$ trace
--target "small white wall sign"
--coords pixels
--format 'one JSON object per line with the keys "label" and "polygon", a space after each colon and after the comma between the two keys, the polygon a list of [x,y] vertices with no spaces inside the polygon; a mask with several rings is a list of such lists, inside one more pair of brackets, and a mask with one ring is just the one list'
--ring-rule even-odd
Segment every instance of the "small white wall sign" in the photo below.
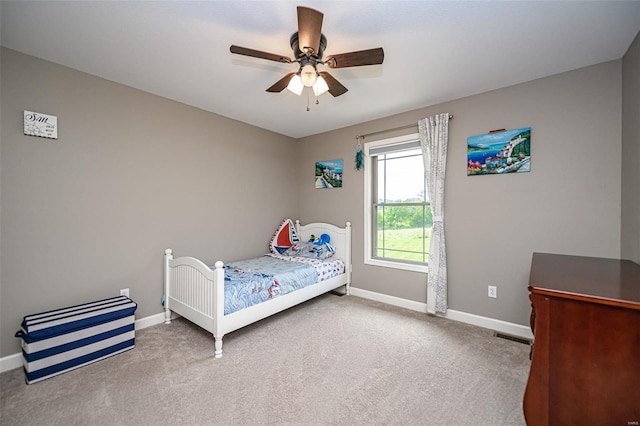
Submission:
{"label": "small white wall sign", "polygon": [[24,135],[34,136],[54,139],[58,139],[57,117],[40,113],[24,110]]}

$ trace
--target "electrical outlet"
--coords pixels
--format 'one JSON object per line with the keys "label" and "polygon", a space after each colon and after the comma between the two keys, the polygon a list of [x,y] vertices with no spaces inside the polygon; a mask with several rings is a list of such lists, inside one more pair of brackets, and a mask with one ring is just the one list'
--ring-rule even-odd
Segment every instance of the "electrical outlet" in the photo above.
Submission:
{"label": "electrical outlet", "polygon": [[127,289],[121,289],[120,291],[120,295],[123,296],[129,297],[129,288],[125,288]]}
{"label": "electrical outlet", "polygon": [[497,287],[495,286],[488,286],[488,297],[491,298],[497,298]]}

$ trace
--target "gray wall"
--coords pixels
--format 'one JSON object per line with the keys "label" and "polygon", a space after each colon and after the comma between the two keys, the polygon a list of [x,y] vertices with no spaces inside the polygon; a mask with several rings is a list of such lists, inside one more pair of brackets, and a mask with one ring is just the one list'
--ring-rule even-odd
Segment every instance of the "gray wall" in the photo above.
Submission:
{"label": "gray wall", "polygon": [[[12,336],[24,315],[118,295],[121,288],[130,288],[131,296],[138,304],[137,319],[161,312],[163,250],[170,246],[177,255],[194,255],[206,261],[240,259],[266,252],[268,240],[283,217],[296,216],[295,140],[29,56],[2,49],[1,150],[1,326],[0,357],[19,352],[19,341]],[[23,136],[23,109],[58,116],[59,140]]]}
{"label": "gray wall", "polygon": [[[1,50],[1,160],[0,357],[19,352],[18,340],[12,337],[23,315],[119,294],[119,288],[130,287],[132,296],[139,304],[138,319],[161,312],[162,251],[170,245],[176,253],[194,255],[206,261],[239,259],[263,253],[274,227],[284,216],[298,216],[305,222],[322,220],[340,224],[353,222],[354,287],[425,303],[425,275],[363,265],[363,171],[354,171],[355,136],[415,123],[420,119],[439,112],[452,112],[447,178],[446,221],[449,252],[449,308],[526,325],[529,312],[526,287],[532,251],[618,257],[622,252],[638,253],[637,237],[621,238],[620,230],[638,231],[638,169],[625,165],[623,185],[620,172],[622,151],[638,153],[638,40],[622,61],[611,62],[310,137],[298,141],[9,50]],[[505,176],[466,177],[466,137],[498,128],[514,128],[532,126],[532,172]],[[57,142],[22,135],[22,111],[28,109],[58,116],[60,130]],[[332,190],[314,190],[314,162],[337,158],[345,159],[344,188]],[[498,299],[487,299],[487,284],[498,285]],[[623,74],[624,78],[624,145],[621,132]],[[371,136],[367,141],[394,136],[408,131]]]}
{"label": "gray wall", "polygon": [[623,104],[622,127],[622,223],[621,234],[622,238],[621,257],[640,263],[640,32],[623,58],[622,67],[623,90],[622,99]]}
{"label": "gray wall", "polygon": [[[327,133],[304,138],[300,141],[299,212],[303,221],[328,220],[339,224],[348,219],[354,223],[353,270],[353,287],[426,303],[425,274],[363,265],[363,181],[365,171],[353,170],[356,136],[415,123],[420,119],[441,112],[451,113],[445,205],[445,221],[448,249],[449,305],[451,309],[526,325],[530,311],[527,288],[529,267],[533,251],[608,257],[620,257],[621,175],[621,61],[614,61],[398,115]],[[466,137],[502,128],[530,127],[532,131],[532,167],[530,173],[467,177],[466,172]],[[314,161],[336,159],[345,159],[343,189],[314,189],[312,175]],[[489,284],[498,286],[498,299],[487,299],[487,288]],[[397,135],[396,133],[365,138],[365,142]],[[417,128],[403,133],[417,132]]]}

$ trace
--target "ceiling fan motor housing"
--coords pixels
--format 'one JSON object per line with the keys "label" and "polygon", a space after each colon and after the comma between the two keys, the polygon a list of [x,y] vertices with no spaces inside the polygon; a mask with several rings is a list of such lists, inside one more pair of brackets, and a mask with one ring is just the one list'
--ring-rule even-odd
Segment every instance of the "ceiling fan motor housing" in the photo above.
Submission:
{"label": "ceiling fan motor housing", "polygon": [[[292,34],[290,41],[290,45],[296,58],[300,58],[302,56],[307,56],[306,52],[301,50],[299,45],[298,32]],[[315,57],[319,61],[322,59],[324,51],[327,45],[327,41],[325,36],[321,33],[319,47],[319,52],[314,52],[311,56]]]}

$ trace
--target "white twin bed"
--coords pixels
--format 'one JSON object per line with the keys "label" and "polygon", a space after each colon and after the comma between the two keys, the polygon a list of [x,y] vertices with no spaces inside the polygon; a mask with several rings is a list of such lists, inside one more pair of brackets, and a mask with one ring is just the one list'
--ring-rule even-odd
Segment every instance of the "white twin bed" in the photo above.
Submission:
{"label": "white twin bed", "polygon": [[[271,242],[272,252],[257,262],[276,262],[279,269],[285,268],[304,269],[308,280],[304,285],[295,280],[290,288],[285,283],[289,274],[274,275],[271,270],[261,273],[241,261],[225,265],[218,260],[212,268],[194,257],[173,257],[172,249],[167,249],[164,256],[165,324],[171,323],[171,311],[176,313],[212,333],[215,339],[215,358],[222,357],[222,339],[226,334],[325,293],[344,286],[347,295],[351,281],[351,226],[349,222],[342,228],[326,223],[313,223],[302,226],[299,221],[293,222],[285,220]],[[250,306],[228,307],[234,291],[255,299]],[[325,237],[330,236],[330,245],[326,245],[333,254],[318,250],[325,247],[319,236]],[[294,253],[300,246],[312,252],[310,256]],[[250,275],[253,280],[245,282],[239,279]],[[316,254],[320,259],[308,259]],[[316,244],[306,243],[315,238]],[[257,300],[262,293],[264,301]],[[225,293],[228,302],[225,306]]]}

